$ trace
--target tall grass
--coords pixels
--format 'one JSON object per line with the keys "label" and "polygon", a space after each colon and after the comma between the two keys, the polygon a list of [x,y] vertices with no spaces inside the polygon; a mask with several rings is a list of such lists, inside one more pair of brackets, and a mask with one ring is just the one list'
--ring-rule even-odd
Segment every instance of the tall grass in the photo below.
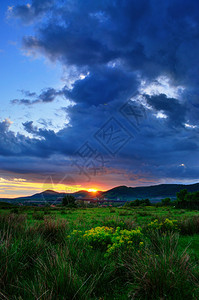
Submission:
{"label": "tall grass", "polygon": [[119,217],[121,216],[114,216],[112,217],[105,217],[101,223],[102,225],[115,228],[119,226],[120,228],[125,229],[131,230],[132,229],[136,228],[137,225],[135,221],[134,216],[130,218],[124,218],[126,219]]}
{"label": "tall grass", "polygon": [[95,299],[114,291],[114,266],[104,259],[104,254],[97,250],[94,252],[84,244],[77,240],[67,240],[67,236],[69,231],[68,222],[64,220],[54,220],[50,218],[44,218],[44,221],[38,225],[31,226],[27,226],[25,217],[11,214],[0,218],[0,292],[0,299],[43,299],[47,300],[56,299]]}
{"label": "tall grass", "polygon": [[190,259],[189,255],[186,253],[186,249],[182,252],[179,251],[178,244],[179,235],[172,233],[163,236],[159,236],[158,232],[152,232],[151,237],[150,244],[139,253],[134,253],[133,255],[129,255],[121,260],[123,261],[122,266],[124,270],[128,275],[128,280],[132,290],[130,293],[131,299],[176,299],[197,299],[199,289],[199,282],[195,275],[196,270]]}
{"label": "tall grass", "polygon": [[199,215],[194,215],[196,216],[189,217],[185,217],[178,220],[178,224],[181,234],[186,235],[188,235],[199,234]]}
{"label": "tall grass", "polygon": [[44,217],[44,223],[40,224],[36,229],[37,232],[40,233],[43,238],[49,242],[54,243],[59,243],[61,244],[66,242],[67,229],[68,222],[65,220],[55,220],[51,217]]}
{"label": "tall grass", "polygon": [[[71,299],[89,300],[100,299],[106,300],[117,299],[158,299],[197,299],[198,280],[199,276],[186,250],[180,251],[178,245],[179,236],[172,233],[165,235],[155,232],[149,232],[147,241],[141,251],[122,251],[116,256],[104,257],[104,252],[99,249],[91,249],[84,240],[74,238],[66,238],[74,228],[88,227],[95,224],[96,219],[87,220],[86,215],[70,222],[65,219],[55,219],[53,214],[42,214],[42,219],[32,221],[32,214],[28,219],[24,211],[15,213],[0,215],[0,299],[27,300],[40,299],[44,300]],[[136,226],[134,214],[132,217],[122,218],[120,216],[104,217],[99,222],[103,225],[132,229]],[[194,218],[192,222],[188,219],[179,220],[180,233],[189,234],[198,228],[198,219]],[[33,216],[40,211],[32,211]]]}

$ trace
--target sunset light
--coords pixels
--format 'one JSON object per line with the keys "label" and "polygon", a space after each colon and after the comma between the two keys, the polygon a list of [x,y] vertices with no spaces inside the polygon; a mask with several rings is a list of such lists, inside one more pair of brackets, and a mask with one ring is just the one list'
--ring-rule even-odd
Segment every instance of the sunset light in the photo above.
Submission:
{"label": "sunset light", "polygon": [[0,122],[0,232],[1,242],[0,265],[0,299],[119,299],[196,299],[199,291],[199,225],[199,33],[199,1],[195,0],[95,0],[1,0],[0,11]]}
{"label": "sunset light", "polygon": [[90,188],[89,187],[88,192],[96,193],[98,190],[94,188]]}
{"label": "sunset light", "polygon": [[36,193],[42,192],[46,190],[53,190],[57,192],[64,193],[72,193],[77,192],[80,188],[81,190],[81,185],[68,185],[61,183],[53,183],[53,181],[47,182],[32,182],[22,178],[7,179],[0,177],[0,197],[5,198],[11,198],[29,195]]}

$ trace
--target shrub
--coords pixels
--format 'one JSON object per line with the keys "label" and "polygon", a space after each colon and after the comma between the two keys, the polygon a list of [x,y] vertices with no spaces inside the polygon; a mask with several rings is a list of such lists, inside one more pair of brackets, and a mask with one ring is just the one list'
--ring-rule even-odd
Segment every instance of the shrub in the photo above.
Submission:
{"label": "shrub", "polygon": [[168,197],[161,200],[162,207],[163,206],[167,206],[171,205],[171,199]]}
{"label": "shrub", "polygon": [[157,230],[162,233],[170,231],[178,231],[179,229],[178,225],[177,224],[177,220],[170,220],[166,218],[163,222],[162,220],[162,222],[157,219],[156,219],[147,225],[145,228],[146,231]]}
{"label": "shrub", "polygon": [[118,226],[115,231],[112,227],[107,227],[103,226],[99,227],[93,228],[84,232],[76,230],[73,231],[69,237],[76,237],[86,241],[91,247],[95,249],[99,249],[106,252],[105,256],[109,256],[113,254],[117,253],[122,250],[128,250],[129,248],[134,249],[139,249],[143,246],[144,242],[144,236],[141,231],[141,227],[134,230],[122,230]]}
{"label": "shrub", "polygon": [[93,228],[84,232],[83,238],[93,247],[96,248],[107,249],[107,247],[111,242],[111,236],[113,232],[113,229],[114,228],[102,226],[104,227],[99,227]]}
{"label": "shrub", "polygon": [[74,196],[70,195],[67,195],[63,197],[62,201],[62,205],[65,206],[73,208],[74,208],[78,205],[75,204],[76,200]]}
{"label": "shrub", "polygon": [[150,206],[152,205],[149,199],[143,199],[141,200],[137,199],[133,201],[127,201],[124,206],[127,207],[133,207],[142,206],[142,207],[146,206]]}
{"label": "shrub", "polygon": [[134,230],[120,230],[119,226],[118,228],[117,226],[116,230],[112,236],[111,240],[111,244],[108,245],[108,248],[106,252],[106,256],[112,255],[113,254],[118,253],[118,251],[124,251],[131,249],[136,250],[140,251],[138,250],[143,247],[144,243],[144,236],[141,231],[141,228],[138,228]]}
{"label": "shrub", "polygon": [[180,230],[181,234],[186,235],[198,234],[199,232],[199,216],[196,215],[192,217],[188,217],[181,219],[178,220],[178,226]]}

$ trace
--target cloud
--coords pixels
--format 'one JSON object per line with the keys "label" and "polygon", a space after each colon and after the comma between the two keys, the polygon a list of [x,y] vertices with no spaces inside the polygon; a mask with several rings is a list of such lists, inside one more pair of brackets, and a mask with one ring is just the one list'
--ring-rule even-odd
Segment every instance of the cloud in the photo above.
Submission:
{"label": "cloud", "polygon": [[35,97],[35,99],[34,100],[30,99],[15,99],[11,100],[11,103],[16,104],[21,104],[29,106],[29,105],[33,105],[39,103],[46,103],[53,102],[58,95],[62,94],[62,92],[59,92],[57,91],[53,88],[46,88],[45,90],[44,88],[38,96],[35,92],[25,91],[26,92],[22,91],[23,95],[24,94],[28,97],[30,98]]}
{"label": "cloud", "polygon": [[[24,38],[24,46],[29,50],[33,50],[40,51],[53,60],[59,60],[66,64],[75,65],[79,67],[85,66],[89,67],[108,63],[114,60],[118,59],[128,66],[133,70],[139,70],[145,77],[157,77],[160,73],[167,74],[175,80],[185,83],[189,78],[193,76],[192,72],[194,65],[198,52],[197,36],[198,20],[194,11],[197,7],[194,1],[190,1],[189,5],[181,5],[180,12],[177,13],[178,1],[166,1],[158,3],[151,1],[142,0],[138,2],[134,1],[129,2],[111,1],[96,3],[92,1],[85,1],[83,6],[81,1],[67,2],[62,3],[62,9],[57,15],[58,6],[55,4],[50,10],[54,16],[44,25],[41,24],[37,35]],[[187,54],[191,58],[187,61]],[[184,73],[182,77],[182,70]]]}
{"label": "cloud", "polygon": [[13,6],[8,8],[8,13],[9,13],[11,17],[19,18],[23,23],[28,24],[32,23],[33,21],[39,17],[40,17],[51,8],[52,8],[54,1],[52,0],[32,0],[32,4],[28,3],[23,5],[19,5]]}
{"label": "cloud", "polygon": [[[23,37],[23,47],[31,53],[38,52],[53,61],[61,63],[64,69],[73,68],[77,70],[76,78],[70,86],[65,81],[65,87],[59,90],[49,87],[38,94],[27,91],[23,92],[23,99],[14,99],[11,103],[29,105],[52,102],[59,96],[63,96],[73,102],[72,106],[62,108],[66,113],[70,121],[64,128],[56,133],[52,130],[47,130],[36,127],[33,122],[29,120],[23,122],[24,129],[34,138],[27,138],[19,133],[16,137],[7,123],[1,123],[0,128],[2,132],[0,153],[5,156],[10,155],[17,155],[38,158],[39,165],[38,169],[49,171],[46,161],[50,161],[60,174],[71,171],[67,163],[64,170],[63,162],[71,156],[76,158],[75,151],[87,140],[108,159],[108,155],[105,149],[94,140],[94,134],[113,116],[127,128],[135,138],[117,154],[117,159],[111,159],[107,167],[110,176],[112,169],[112,177],[116,178],[115,173],[125,174],[129,174],[129,181],[147,178],[152,181],[192,179],[199,178],[199,167],[197,163],[198,150],[199,100],[198,94],[199,78],[199,43],[198,39],[199,27],[198,11],[199,5],[195,0],[184,2],[177,0],[156,1],[152,0],[130,1],[109,0],[105,1],[50,1],[34,0],[30,6],[24,5],[15,6],[12,10],[13,16],[19,18],[27,24],[34,22],[36,29],[32,35]],[[142,120],[137,131],[120,113],[120,107],[136,93],[138,102],[144,102],[147,117]],[[149,95],[146,91],[142,92],[143,81],[148,85],[157,83],[159,78],[167,78],[166,88],[161,94],[157,92]],[[61,163],[56,165],[52,159],[58,154]],[[14,170],[23,171],[18,159]],[[186,170],[180,170],[179,165],[183,163],[187,166]],[[192,124],[189,128],[184,124]],[[170,92],[176,90],[175,95]],[[78,77],[78,74],[87,75]],[[28,174],[28,163],[26,166]]]}
{"label": "cloud", "polygon": [[37,100],[36,102],[29,99],[15,99],[11,100],[12,105],[13,104],[17,104],[30,105],[37,103]]}
{"label": "cloud", "polygon": [[169,98],[164,94],[160,94],[158,95],[152,95],[154,96],[145,95],[148,104],[154,109],[158,112],[162,112],[167,116],[169,117],[168,123],[169,121],[171,125],[177,126],[183,126],[183,128],[186,121],[186,107],[184,104],[180,103],[178,99],[173,98]]}
{"label": "cloud", "polygon": [[93,105],[106,104],[113,101],[117,100],[124,101],[130,97],[137,88],[138,84],[137,83],[136,75],[130,72],[126,72],[118,68],[105,67],[96,69],[87,76],[82,80],[77,80],[73,85],[72,89],[68,90],[67,88],[64,92],[65,96],[70,99],[78,103],[86,105]]}
{"label": "cloud", "polygon": [[38,128],[34,126],[32,121],[28,121],[23,124],[26,131],[34,136],[34,138],[24,136],[23,134],[16,134],[10,130],[10,125],[11,125],[9,120],[5,120],[0,123],[0,156],[5,156],[3,157],[10,156],[15,157],[16,161],[17,162],[25,157],[41,157],[46,158],[56,153],[65,153],[69,156],[73,150],[74,152],[74,146],[70,146],[66,147],[65,140],[55,134],[54,130],[47,130]]}
{"label": "cloud", "polygon": [[29,91],[25,90],[19,90],[21,93],[27,97],[35,97],[36,95],[36,93],[34,92]]}

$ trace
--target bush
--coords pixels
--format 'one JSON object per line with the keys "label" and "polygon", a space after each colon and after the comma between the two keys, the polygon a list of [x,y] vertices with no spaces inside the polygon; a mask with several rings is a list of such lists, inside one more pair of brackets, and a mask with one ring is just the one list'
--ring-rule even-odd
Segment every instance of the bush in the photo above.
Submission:
{"label": "bush", "polygon": [[193,192],[192,193],[190,192],[188,193],[186,189],[184,189],[177,193],[177,197],[176,206],[178,208],[197,209],[198,211],[199,207],[199,191]]}
{"label": "bush", "polygon": [[127,207],[133,207],[142,206],[142,207],[146,206],[150,206],[152,205],[149,199],[143,199],[141,200],[137,199],[133,201],[127,201],[124,206]]}
{"label": "bush", "polygon": [[171,199],[168,197],[161,200],[162,207],[163,206],[167,206],[171,205]]}
{"label": "bush", "polygon": [[110,245],[108,245],[108,248],[106,252],[106,256],[111,256],[109,255],[115,254],[119,252],[123,251],[122,255],[124,255],[124,253],[130,249],[133,250],[138,250],[138,253],[142,247],[143,247],[145,239],[143,233],[141,232],[141,228],[138,228],[134,230],[120,230],[119,226],[118,228],[117,226],[116,230],[112,236]]}
{"label": "bush", "polygon": [[77,207],[76,202],[75,204],[76,200],[75,197],[71,195],[67,195],[63,197],[62,201],[62,205],[65,206],[73,208]]}
{"label": "bush", "polygon": [[99,227],[93,228],[89,230],[84,233],[83,237],[92,247],[102,249],[107,249],[107,247],[111,242],[111,238],[113,231],[113,229],[114,228],[102,226],[104,227]]}
{"label": "bush", "polygon": [[147,225],[146,224],[145,230],[147,231],[156,230],[162,233],[175,231],[179,231],[179,228],[177,224],[177,220],[170,220],[166,218],[163,222],[162,220],[162,222],[157,219],[156,219]]}
{"label": "bush", "polygon": [[186,235],[199,234],[199,216],[194,216],[192,217],[188,217],[181,219],[178,220],[178,226],[180,230],[181,234]]}
{"label": "bush", "polygon": [[130,249],[135,249],[139,250],[143,246],[144,242],[144,236],[141,231],[141,228],[137,228],[134,230],[121,230],[119,226],[115,230],[111,227],[107,227],[104,226],[100,227],[93,228],[84,232],[76,230],[74,230],[68,238],[75,236],[80,239],[84,240],[92,247],[90,248],[99,249],[106,252],[105,256],[109,256],[118,252],[122,250],[124,251]]}

